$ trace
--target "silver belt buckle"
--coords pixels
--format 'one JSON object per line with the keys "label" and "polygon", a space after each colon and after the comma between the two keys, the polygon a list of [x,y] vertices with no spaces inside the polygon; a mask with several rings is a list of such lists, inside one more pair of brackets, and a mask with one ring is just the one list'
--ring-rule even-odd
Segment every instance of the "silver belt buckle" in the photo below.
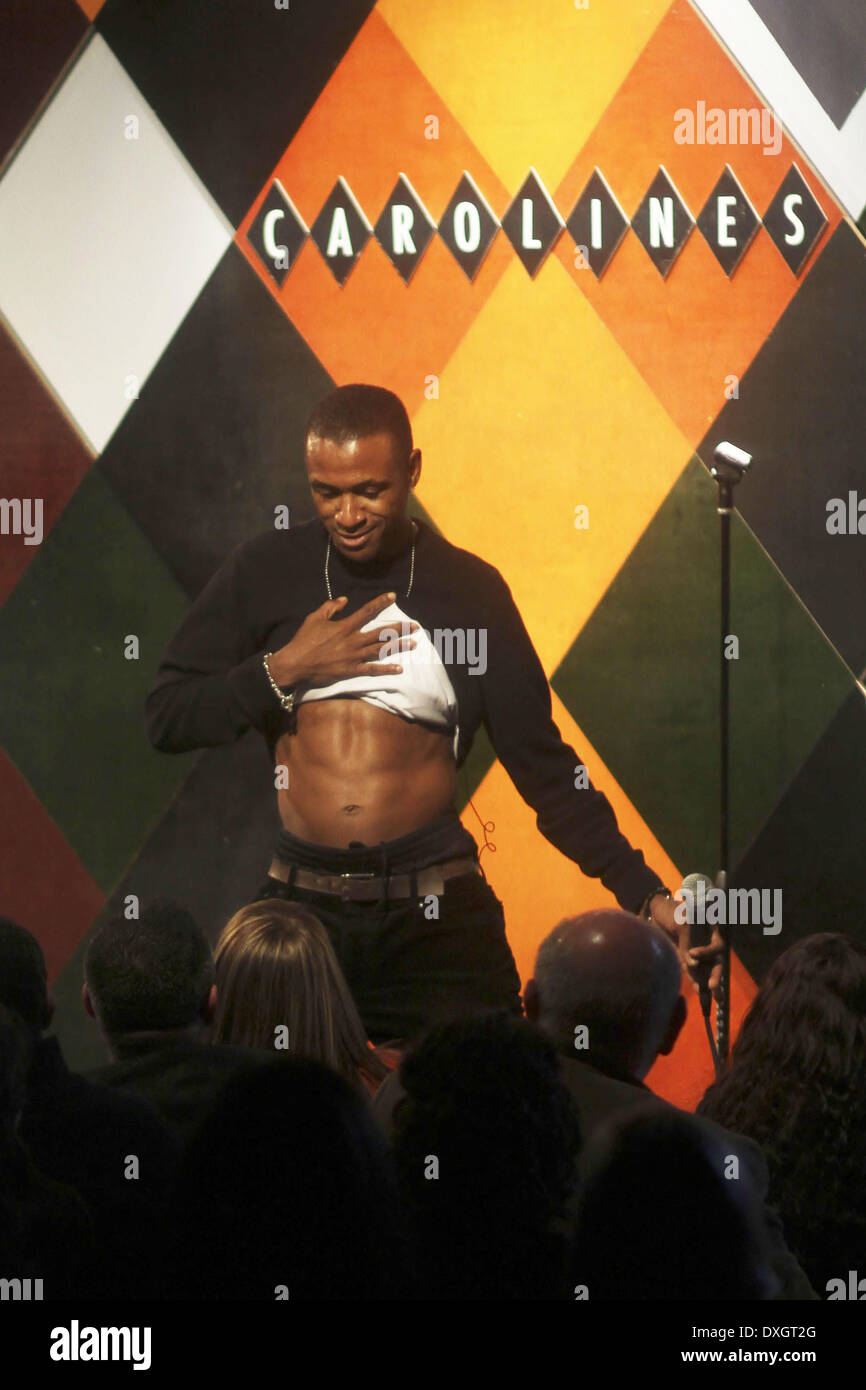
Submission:
{"label": "silver belt buckle", "polygon": [[[348,873],[341,873],[339,876],[342,881],[340,892],[341,901],[353,900],[349,891],[351,882],[360,880],[365,881],[373,880],[376,876],[374,872],[370,871],[368,872]],[[361,901],[364,899],[357,899]]]}

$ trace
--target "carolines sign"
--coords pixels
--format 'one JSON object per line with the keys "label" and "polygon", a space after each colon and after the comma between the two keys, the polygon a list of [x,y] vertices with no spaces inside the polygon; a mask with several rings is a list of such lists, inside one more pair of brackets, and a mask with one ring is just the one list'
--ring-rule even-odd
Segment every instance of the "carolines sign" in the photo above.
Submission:
{"label": "carolines sign", "polygon": [[529,275],[533,277],[559,238],[567,233],[574,243],[574,265],[602,277],[628,231],[637,237],[662,277],[666,277],[695,227],[705,239],[727,277],[733,275],[762,224],[794,275],[799,275],[829,221],[794,162],[761,218],[728,164],[695,219],[663,165],[659,168],[630,221],[598,167],[567,217],[563,217],[533,167],[500,221],[468,172],[464,172],[437,226],[406,176],[402,172],[373,225],[341,175],[309,229],[278,179],[273,181],[246,235],[275,284],[282,285],[307,237],[312,240],[339,284],[343,285],[370,238],[374,236],[403,280],[408,284],[434,235],[439,235],[469,279],[473,280],[497,233],[503,232]]}

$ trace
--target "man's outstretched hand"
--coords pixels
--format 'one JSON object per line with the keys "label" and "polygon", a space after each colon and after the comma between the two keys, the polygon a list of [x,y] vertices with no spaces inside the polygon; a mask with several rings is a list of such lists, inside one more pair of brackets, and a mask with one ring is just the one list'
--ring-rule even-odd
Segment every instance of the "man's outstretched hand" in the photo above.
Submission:
{"label": "man's outstretched hand", "polygon": [[690,930],[684,902],[677,893],[673,899],[658,895],[650,900],[650,919],[667,932],[677,949],[681,963],[696,991],[700,988],[696,975],[696,969],[714,961],[709,977],[709,988],[714,994],[721,982],[724,943],[717,925],[713,928],[711,940],[706,946],[690,947]]}

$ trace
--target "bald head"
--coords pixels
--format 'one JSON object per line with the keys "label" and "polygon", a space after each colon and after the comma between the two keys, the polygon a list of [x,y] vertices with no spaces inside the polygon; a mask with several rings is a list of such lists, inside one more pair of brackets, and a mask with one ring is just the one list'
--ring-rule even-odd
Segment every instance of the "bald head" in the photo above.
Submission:
{"label": "bald head", "polygon": [[[534,979],[526,989],[526,1011],[555,1042],[575,1048],[573,1057],[642,1079],[659,1053],[671,1050],[684,1018],[685,1002],[680,1003],[681,969],[677,952],[661,928],[620,910],[596,910],[562,921],[539,946]],[[582,1026],[587,1034],[575,1033]]]}

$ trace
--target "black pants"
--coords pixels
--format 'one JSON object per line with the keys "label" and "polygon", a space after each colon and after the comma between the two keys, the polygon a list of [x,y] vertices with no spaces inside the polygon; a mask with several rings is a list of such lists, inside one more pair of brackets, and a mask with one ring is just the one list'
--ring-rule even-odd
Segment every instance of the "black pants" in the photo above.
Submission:
{"label": "black pants", "polygon": [[[418,896],[377,902],[342,902],[339,898],[281,882],[269,876],[259,890],[258,898],[283,897],[308,904],[325,926],[372,1042],[412,1039],[429,1026],[477,1007],[502,1008],[520,1014],[519,978],[505,932],[503,907],[482,873],[455,876],[445,882],[443,894],[432,902]],[[407,873],[457,857],[477,857],[477,844],[455,815],[443,815],[408,835],[370,847],[355,841],[347,850],[313,845],[282,829],[275,854],[284,863],[324,873]]]}

